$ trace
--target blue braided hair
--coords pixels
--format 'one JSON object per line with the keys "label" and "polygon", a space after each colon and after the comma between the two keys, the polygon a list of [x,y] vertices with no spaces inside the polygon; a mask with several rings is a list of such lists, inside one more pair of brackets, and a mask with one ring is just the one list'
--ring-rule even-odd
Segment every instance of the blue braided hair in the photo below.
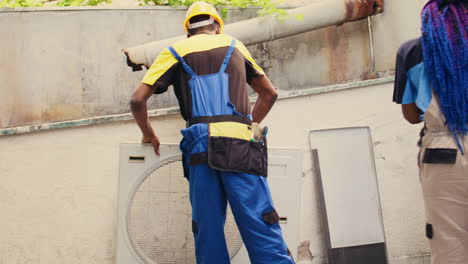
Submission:
{"label": "blue braided hair", "polygon": [[445,117],[448,129],[453,132],[457,141],[459,148],[463,151],[457,136],[464,137],[468,132],[468,7],[468,0],[430,0],[425,6],[422,11],[422,43],[424,62],[425,68],[433,85],[433,90],[438,97],[440,102],[441,110]]}

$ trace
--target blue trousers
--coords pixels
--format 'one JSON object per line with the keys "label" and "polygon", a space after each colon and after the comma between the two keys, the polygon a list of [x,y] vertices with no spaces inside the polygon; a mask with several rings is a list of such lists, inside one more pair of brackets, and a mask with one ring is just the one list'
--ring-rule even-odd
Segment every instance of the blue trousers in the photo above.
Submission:
{"label": "blue trousers", "polygon": [[[225,239],[224,228],[226,217],[227,201],[229,203],[242,238],[247,250],[252,264],[294,264],[293,259],[289,256],[287,247],[283,239],[279,223],[266,220],[264,216],[275,211],[266,178],[260,176],[242,173],[222,171],[210,168],[207,164],[189,166],[190,197],[197,264],[229,264],[230,260]],[[181,131],[184,136],[184,140],[181,144],[181,149],[187,158],[194,153],[207,152],[208,129],[206,124],[199,124]]]}
{"label": "blue trousers", "polygon": [[226,215],[227,200],[229,201],[234,217],[247,250],[252,264],[292,264],[293,262],[287,251],[287,247],[283,240],[281,229],[278,222],[271,224],[264,221],[262,215],[275,211],[267,183],[264,177],[248,174],[220,171],[212,169],[206,165],[190,166],[190,199],[192,207],[192,214],[197,264],[226,264],[230,263],[224,232],[224,226]]}

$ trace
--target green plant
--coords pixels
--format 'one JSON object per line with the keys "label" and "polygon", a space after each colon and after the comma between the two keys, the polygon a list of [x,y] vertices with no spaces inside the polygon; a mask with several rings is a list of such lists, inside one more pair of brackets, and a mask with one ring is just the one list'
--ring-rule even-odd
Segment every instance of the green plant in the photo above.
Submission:
{"label": "green plant", "polygon": [[49,6],[96,6],[102,3],[111,3],[111,0],[0,0],[0,7],[7,7],[11,8],[22,7],[41,7],[46,5]]}
{"label": "green plant", "polygon": [[[274,15],[281,19],[287,18],[288,14],[286,10],[276,7],[281,4],[285,0],[203,0],[219,8],[222,17],[225,18],[227,14],[227,7],[237,7],[241,8],[254,7],[258,7],[259,11],[257,12],[259,16]],[[197,0],[140,0],[142,5],[154,5],[177,6],[189,6]]]}
{"label": "green plant", "polygon": [[0,7],[12,7],[10,8],[19,7],[33,7],[42,6],[43,4],[43,2],[39,0],[0,0]]}
{"label": "green plant", "polygon": [[[290,16],[288,14],[285,9],[277,8],[277,5],[281,4],[284,0],[204,0],[219,8],[221,14],[224,19],[227,15],[227,7],[237,7],[241,8],[254,7],[258,7],[259,11],[257,12],[259,16],[272,15],[276,16],[278,19],[283,20]],[[11,8],[20,7],[40,7],[45,5],[50,6],[96,6],[105,3],[111,3],[113,0],[0,0],[0,7],[7,7]],[[143,6],[147,5],[156,6],[154,5],[165,6],[189,6],[197,0],[134,0],[139,2]],[[302,16],[296,16],[297,19],[302,19]]]}

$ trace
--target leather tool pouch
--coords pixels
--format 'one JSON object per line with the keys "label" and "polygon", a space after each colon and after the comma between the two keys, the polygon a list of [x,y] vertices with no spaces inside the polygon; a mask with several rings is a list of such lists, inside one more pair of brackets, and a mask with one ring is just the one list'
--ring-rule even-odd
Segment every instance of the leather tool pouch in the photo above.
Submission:
{"label": "leather tool pouch", "polygon": [[266,137],[263,137],[259,142],[251,141],[252,132],[250,126],[242,123],[232,122],[209,123],[208,156],[208,163],[210,167],[218,170],[238,172],[252,174],[267,177],[268,162]]}
{"label": "leather tool pouch", "polygon": [[457,149],[441,148],[428,148],[424,151],[423,162],[423,163],[434,164],[453,164],[456,162],[457,154]]}

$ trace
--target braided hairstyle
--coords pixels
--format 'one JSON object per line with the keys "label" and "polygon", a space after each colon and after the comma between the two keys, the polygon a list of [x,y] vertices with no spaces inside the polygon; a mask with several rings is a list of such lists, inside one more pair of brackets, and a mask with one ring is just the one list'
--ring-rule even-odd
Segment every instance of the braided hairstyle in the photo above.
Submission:
{"label": "braided hairstyle", "polygon": [[454,133],[456,139],[460,149],[463,151],[457,135],[465,136],[468,131],[468,0],[430,0],[425,6],[422,11],[422,44],[425,69],[433,85],[434,92],[438,96],[442,111],[445,117],[448,129]]}

